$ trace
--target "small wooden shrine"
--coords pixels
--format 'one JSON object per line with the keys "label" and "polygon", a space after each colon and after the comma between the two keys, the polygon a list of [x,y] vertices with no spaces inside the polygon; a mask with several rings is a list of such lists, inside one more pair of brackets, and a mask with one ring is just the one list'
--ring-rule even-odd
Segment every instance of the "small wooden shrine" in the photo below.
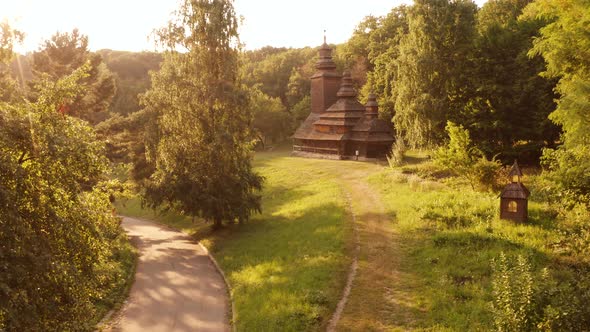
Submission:
{"label": "small wooden shrine", "polygon": [[519,222],[526,222],[528,218],[528,198],[530,194],[529,190],[522,184],[522,177],[523,175],[516,160],[515,161],[509,173],[509,176],[511,181],[503,190],[500,196],[500,218],[503,219],[513,220]]}
{"label": "small wooden shrine", "polygon": [[331,50],[325,41],[319,51],[319,59],[316,65],[317,72],[311,77],[311,113],[293,135],[293,154],[299,156],[335,159],[355,159],[360,160],[383,159],[389,151],[394,140],[391,124],[378,118],[378,106],[375,96],[371,94],[365,107],[357,99],[357,93],[353,86],[351,75],[348,71],[341,75],[336,72],[336,66],[332,59]]}

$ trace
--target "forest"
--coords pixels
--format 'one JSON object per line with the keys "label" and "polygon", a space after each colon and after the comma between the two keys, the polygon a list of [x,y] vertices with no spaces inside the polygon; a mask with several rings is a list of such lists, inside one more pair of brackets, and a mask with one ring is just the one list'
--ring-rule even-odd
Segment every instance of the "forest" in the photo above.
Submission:
{"label": "forest", "polygon": [[[319,44],[303,48],[266,47],[252,51],[239,48],[238,20],[228,0],[186,0],[168,26],[155,30],[155,40],[166,52],[90,51],[84,31],[58,32],[29,54],[17,54],[12,50],[26,35],[2,22],[0,36],[0,331],[42,330],[46,331],[93,330],[104,314],[121,301],[129,287],[136,254],[120,226],[112,203],[121,197],[139,194],[145,207],[172,211],[209,222],[214,230],[230,224],[245,224],[260,211],[265,178],[252,165],[255,153],[283,147],[310,111],[310,77],[314,74]],[[564,235],[560,242],[551,244],[564,258],[559,264],[574,282],[547,281],[548,286],[534,296],[542,298],[535,309],[518,304],[516,286],[502,285],[495,295],[506,307],[496,306],[496,330],[584,331],[590,329],[590,72],[590,3],[586,0],[490,0],[480,8],[469,0],[415,0],[413,4],[394,7],[386,16],[363,18],[345,44],[331,45],[339,72],[350,70],[362,103],[371,92],[378,96],[380,116],[392,124],[396,140],[388,160],[392,167],[400,166],[414,151],[428,151],[439,171],[465,178],[475,191],[492,191],[514,161],[539,174],[534,194],[556,207],[552,218]],[[516,285],[523,281],[513,274],[528,263],[518,262],[497,267]],[[209,16],[215,16],[217,24],[210,24]]]}

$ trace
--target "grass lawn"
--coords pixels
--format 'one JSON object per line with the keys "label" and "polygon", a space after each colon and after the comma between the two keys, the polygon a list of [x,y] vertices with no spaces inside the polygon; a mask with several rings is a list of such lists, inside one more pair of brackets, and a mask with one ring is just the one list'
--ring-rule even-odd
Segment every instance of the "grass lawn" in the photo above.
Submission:
{"label": "grass lawn", "polygon": [[352,235],[351,224],[342,187],[330,174],[308,160],[288,157],[286,152],[258,154],[255,163],[256,168],[266,179],[263,195],[263,213],[255,216],[246,225],[229,225],[219,232],[212,233],[208,224],[170,213],[159,214],[149,210],[142,209],[137,199],[128,200],[124,206],[119,203],[119,213],[159,221],[189,233],[206,245],[219,262],[230,282],[237,315],[237,331],[299,331],[324,329],[340,297],[351,260],[346,245]]}
{"label": "grass lawn", "polygon": [[118,310],[127,298],[134,279],[135,268],[137,261],[137,253],[124,232],[117,237],[115,248],[113,252],[115,263],[104,264],[99,267],[100,272],[104,277],[100,280],[101,284],[99,285],[93,301],[96,309],[95,315],[91,320],[94,325],[98,324],[103,317],[112,310]]}
{"label": "grass lawn", "polygon": [[258,153],[254,167],[267,178],[263,195],[263,213],[244,225],[230,225],[213,234],[208,224],[172,214],[159,214],[141,208],[135,198],[119,208],[120,213],[159,221],[192,234],[209,248],[228,277],[236,307],[238,331],[304,331],[324,329],[340,297],[354,252],[353,213],[360,242],[358,273],[338,327],[338,331],[406,330],[479,331],[493,329],[492,300],[492,261],[503,252],[509,257],[523,255],[530,259],[533,274],[539,275],[543,267],[552,262],[550,245],[558,235],[553,225],[554,216],[548,207],[531,200],[529,206],[529,223],[523,225],[497,219],[499,200],[496,193],[478,193],[458,179],[425,179],[429,165],[419,155],[408,158],[409,164],[393,170],[383,165],[345,161],[316,160],[288,157],[288,151]]}
{"label": "grass lawn", "polygon": [[540,276],[542,268],[549,264],[551,253],[549,246],[557,236],[553,223],[554,216],[547,206],[531,201],[529,205],[529,222],[524,225],[498,219],[499,199],[496,192],[488,194],[473,191],[467,184],[454,179],[447,181],[427,180],[410,173],[420,173],[420,166],[381,171],[369,177],[371,186],[382,194],[387,211],[395,220],[393,227],[396,233],[401,235],[399,239],[403,257],[399,272],[404,276],[398,285],[393,286],[397,291],[395,295],[403,301],[395,312],[407,307],[410,317],[392,322],[390,329],[395,330],[478,331],[493,330],[492,301],[492,259],[496,259],[502,251],[509,257],[522,255],[530,259],[534,276]]}

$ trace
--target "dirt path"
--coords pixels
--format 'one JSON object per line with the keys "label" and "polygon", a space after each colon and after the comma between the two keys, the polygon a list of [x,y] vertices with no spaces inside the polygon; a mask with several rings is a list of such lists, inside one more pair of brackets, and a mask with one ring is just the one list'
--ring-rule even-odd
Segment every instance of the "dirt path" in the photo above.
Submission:
{"label": "dirt path", "polygon": [[231,331],[228,320],[229,304],[226,287],[223,280],[204,250],[186,235],[147,221],[125,217],[122,225],[140,252],[135,279],[129,298],[120,312],[106,330],[131,332],[138,331]]}
{"label": "dirt path", "polygon": [[340,331],[377,331],[388,330],[396,325],[393,320],[403,320],[405,315],[400,304],[400,298],[396,285],[402,277],[399,272],[399,246],[398,235],[393,230],[392,224],[394,218],[386,213],[380,194],[370,187],[366,180],[368,175],[378,170],[378,166],[369,164],[364,167],[356,167],[352,169],[340,169],[339,176],[345,188],[349,194],[357,230],[360,248],[358,255],[358,267],[347,302],[335,330]]}

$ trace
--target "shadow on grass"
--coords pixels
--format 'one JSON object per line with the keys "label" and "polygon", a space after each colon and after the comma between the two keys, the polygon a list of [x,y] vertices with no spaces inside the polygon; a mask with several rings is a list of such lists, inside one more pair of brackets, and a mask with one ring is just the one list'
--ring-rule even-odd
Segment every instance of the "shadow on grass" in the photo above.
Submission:
{"label": "shadow on grass", "polygon": [[275,213],[282,206],[278,204],[268,208],[264,214],[243,225],[230,225],[215,234],[212,249],[230,280],[238,314],[238,330],[248,331],[265,330],[299,331],[319,328],[326,325],[330,314],[335,307],[345,280],[349,260],[345,257],[343,237],[345,218],[344,207],[331,203],[325,203],[313,208],[307,208],[302,213],[291,216],[279,215]]}

